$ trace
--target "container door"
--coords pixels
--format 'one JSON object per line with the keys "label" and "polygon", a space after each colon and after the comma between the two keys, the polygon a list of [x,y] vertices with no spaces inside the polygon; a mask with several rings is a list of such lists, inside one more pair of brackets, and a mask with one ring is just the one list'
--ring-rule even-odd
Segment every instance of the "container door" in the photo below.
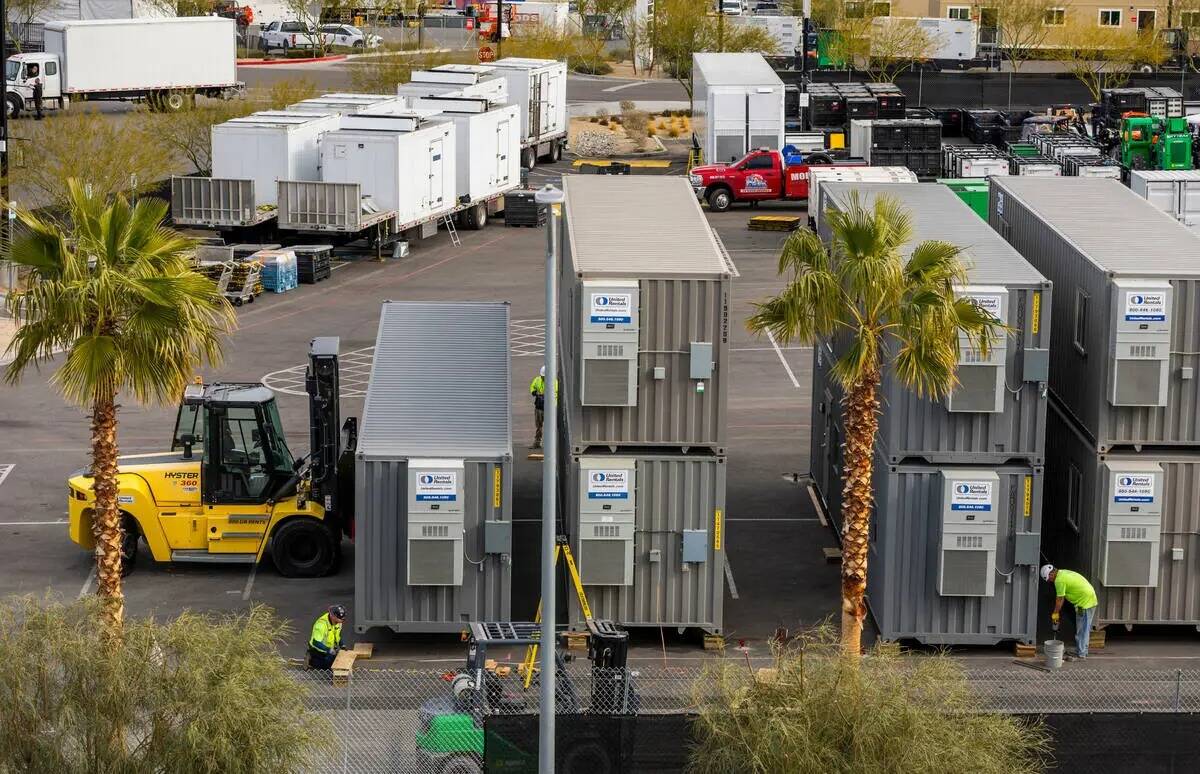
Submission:
{"label": "container door", "polygon": [[546,88],[544,92],[544,100],[542,116],[544,131],[549,132],[555,132],[563,130],[564,126],[559,125],[558,119],[560,108],[560,92],[565,92],[562,82],[565,76],[557,71],[546,74]]}
{"label": "container door", "polygon": [[496,169],[494,177],[497,185],[506,185],[509,181],[509,173],[510,165],[508,160],[511,138],[511,121],[505,120],[497,124],[496,135],[497,144],[496,149]]}
{"label": "container door", "polygon": [[530,83],[529,121],[528,119],[529,135],[528,139],[539,139],[543,131],[542,102],[544,98],[546,74],[531,76]]}
{"label": "container door", "polygon": [[1180,217],[1176,200],[1178,183],[1170,180],[1153,180],[1146,183],[1146,197],[1149,202],[1162,211],[1176,218]]}
{"label": "container door", "polygon": [[1188,227],[1200,226],[1200,180],[1186,180],[1180,182],[1179,201],[1179,219]]}
{"label": "container door", "polygon": [[549,72],[543,72],[538,75],[539,107],[539,135],[543,135],[551,131],[553,111],[553,85]]}
{"label": "container door", "polygon": [[432,209],[436,209],[442,206],[444,185],[443,174],[443,141],[439,139],[430,143],[429,150],[430,155],[428,200]]}
{"label": "container door", "polygon": [[781,95],[776,91],[770,90],[763,92],[756,91],[749,94],[747,102],[748,122],[750,138],[747,150],[761,148],[776,150],[780,149],[780,134],[783,128],[782,105]]}
{"label": "container door", "polygon": [[710,119],[715,137],[715,147],[711,163],[724,163],[739,160],[747,151],[745,128],[746,124],[746,99],[743,93],[715,93],[713,97],[713,109]]}

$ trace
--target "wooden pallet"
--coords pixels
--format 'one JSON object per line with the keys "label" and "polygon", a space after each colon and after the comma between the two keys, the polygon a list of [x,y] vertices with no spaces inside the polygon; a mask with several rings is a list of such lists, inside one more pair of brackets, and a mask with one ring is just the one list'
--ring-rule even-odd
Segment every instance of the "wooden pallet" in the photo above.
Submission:
{"label": "wooden pallet", "polygon": [[725,640],[722,635],[706,634],[703,641],[703,646],[705,650],[716,650],[721,651],[725,649]]}
{"label": "wooden pallet", "polygon": [[588,647],[588,636],[587,632],[567,632],[565,635],[565,642],[568,650],[586,651]]}
{"label": "wooden pallet", "polygon": [[362,660],[370,659],[373,655],[374,643],[364,642],[356,642],[352,649],[357,659]]}
{"label": "wooden pallet", "polygon": [[1089,650],[1101,650],[1105,648],[1106,644],[1106,631],[1102,629],[1091,631],[1089,637]]}
{"label": "wooden pallet", "polygon": [[842,552],[840,548],[834,547],[823,547],[822,552],[826,562],[833,564],[840,564],[842,559]]}
{"label": "wooden pallet", "polygon": [[332,678],[333,685],[338,686],[343,686],[347,684],[355,662],[358,656],[356,652],[351,650],[344,650],[337,653],[331,668],[333,677]]}
{"label": "wooden pallet", "polygon": [[1034,658],[1037,653],[1036,644],[1018,643],[1020,642],[1014,644],[1014,655],[1018,658]]}
{"label": "wooden pallet", "polygon": [[749,218],[748,225],[749,230],[764,231],[789,232],[794,231],[800,227],[802,220],[801,216],[783,215],[760,215]]}

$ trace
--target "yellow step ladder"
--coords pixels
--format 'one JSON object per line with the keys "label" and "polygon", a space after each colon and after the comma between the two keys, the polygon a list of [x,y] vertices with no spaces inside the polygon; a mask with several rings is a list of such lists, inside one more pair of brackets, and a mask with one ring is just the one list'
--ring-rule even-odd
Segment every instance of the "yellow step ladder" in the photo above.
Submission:
{"label": "yellow step ladder", "polygon": [[[592,613],[586,597],[578,570],[566,537],[561,535],[557,539],[553,560],[556,569],[560,555],[564,556],[567,568],[585,620],[589,622],[592,620]],[[524,688],[529,689],[537,662],[538,645],[529,645],[527,649],[526,656],[518,670],[523,672]],[[539,624],[542,619],[542,602],[540,599],[534,621]]]}

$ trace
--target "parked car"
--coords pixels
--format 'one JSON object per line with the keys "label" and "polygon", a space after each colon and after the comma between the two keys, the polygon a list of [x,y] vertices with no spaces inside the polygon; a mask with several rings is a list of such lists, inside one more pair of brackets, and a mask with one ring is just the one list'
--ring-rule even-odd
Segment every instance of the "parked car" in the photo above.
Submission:
{"label": "parked car", "polygon": [[369,34],[356,27],[342,24],[327,24],[320,27],[319,31],[326,46],[335,46],[360,49],[369,48],[378,48],[382,43],[382,39],[379,35]]}
{"label": "parked car", "polygon": [[312,27],[302,21],[273,21],[262,28],[260,36],[260,46],[264,51],[273,49],[314,48],[318,45],[317,33]]}

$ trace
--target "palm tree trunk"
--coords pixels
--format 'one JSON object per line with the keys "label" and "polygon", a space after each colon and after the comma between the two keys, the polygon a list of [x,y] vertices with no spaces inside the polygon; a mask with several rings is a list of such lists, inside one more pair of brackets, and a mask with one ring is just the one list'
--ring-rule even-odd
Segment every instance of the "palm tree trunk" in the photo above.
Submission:
{"label": "palm tree trunk", "polygon": [[104,624],[108,635],[114,642],[119,639],[122,631],[124,608],[122,584],[122,528],[118,502],[118,466],[117,411],[114,394],[97,398],[93,405],[91,442],[93,462],[95,505],[93,524],[98,595],[104,600]]}
{"label": "palm tree trunk", "polygon": [[842,645],[846,655],[856,658],[861,654],[861,637],[866,611],[865,602],[870,524],[873,506],[873,486],[872,482],[874,441],[878,427],[879,403],[878,397],[879,375],[875,372],[869,372],[847,392],[844,403],[846,421],[845,428],[844,479],[842,513],[843,528],[842,541],[842,601],[841,624]]}

